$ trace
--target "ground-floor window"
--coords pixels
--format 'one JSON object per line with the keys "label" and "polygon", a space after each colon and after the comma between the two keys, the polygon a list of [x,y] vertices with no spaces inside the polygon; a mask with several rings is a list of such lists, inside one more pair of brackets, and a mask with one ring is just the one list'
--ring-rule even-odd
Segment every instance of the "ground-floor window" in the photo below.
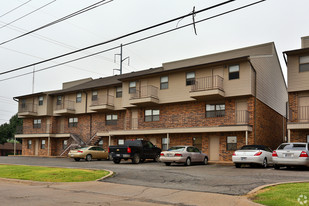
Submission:
{"label": "ground-floor window", "polygon": [[46,141],[47,140],[41,140],[41,149],[45,149]]}
{"label": "ground-floor window", "polygon": [[169,150],[168,149],[168,138],[162,138],[162,143],[161,147],[163,151]]}
{"label": "ground-floor window", "polygon": [[101,139],[98,144],[98,145],[102,147],[103,145],[103,139]]}
{"label": "ground-floor window", "polygon": [[27,145],[27,149],[31,149],[32,147],[32,140],[28,140]]}
{"label": "ground-floor window", "polygon": [[68,145],[68,140],[63,140],[63,149],[66,149]]}
{"label": "ground-floor window", "polygon": [[309,135],[307,135],[307,143],[309,143]]}
{"label": "ground-floor window", "polygon": [[124,145],[124,139],[118,139],[118,145]]}
{"label": "ground-floor window", "polygon": [[227,148],[228,152],[230,150],[237,150],[237,137],[235,136],[228,136],[227,139]]}

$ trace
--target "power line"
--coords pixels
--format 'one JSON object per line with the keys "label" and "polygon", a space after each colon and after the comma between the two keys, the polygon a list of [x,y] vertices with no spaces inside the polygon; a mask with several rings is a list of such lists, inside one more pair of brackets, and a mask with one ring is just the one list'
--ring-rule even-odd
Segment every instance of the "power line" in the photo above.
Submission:
{"label": "power line", "polygon": [[[181,16],[164,22],[148,27],[129,33],[115,38],[113,39],[86,47],[70,52],[54,57],[38,62],[28,65],[24,66],[14,69],[3,72],[0,73],[0,75],[6,74],[9,73],[23,69],[47,62],[53,60],[64,57],[70,55],[86,50],[96,47],[122,39],[126,37],[130,36],[158,27],[186,17],[189,16],[193,15],[191,14],[188,14]],[[217,4],[213,6],[205,8],[195,12],[195,14],[203,12],[232,2],[236,0],[230,0],[219,4]]]}
{"label": "power line", "polygon": [[50,2],[30,12],[10,22],[5,24],[6,25],[1,26],[0,29],[1,29],[17,21],[26,17],[27,16],[28,16],[33,13],[51,4],[55,2],[57,0],[54,0]]}
{"label": "power line", "polygon": [[[142,41],[158,36],[174,31],[196,24],[224,15],[230,13],[249,7],[263,2],[267,0],[262,0],[240,7],[224,12],[221,13],[210,17],[205,18],[201,20],[178,27],[172,29],[142,38],[138,39],[139,40],[132,41],[128,43],[123,44],[122,46],[126,46]],[[90,57],[106,52],[119,48],[121,47],[119,46],[115,46],[117,47],[114,47],[101,51],[88,55],[71,60],[67,61],[54,65],[44,68],[34,71],[37,72],[38,72],[46,70],[59,66],[77,61],[83,59]],[[8,80],[19,77],[24,76],[30,74],[32,74],[32,72],[27,72],[29,73],[26,73],[7,78],[3,79],[0,80],[0,82],[3,81]],[[0,74],[1,76],[1,72]]]}
{"label": "power line", "polygon": [[15,10],[16,10],[21,7],[25,5],[31,1],[31,0],[28,1],[16,7],[1,15],[0,18],[14,11]]}
{"label": "power line", "polygon": [[18,39],[22,37],[30,34],[40,30],[58,23],[64,21],[73,17],[81,14],[88,11],[96,8],[103,5],[108,3],[114,0],[110,0],[106,2],[105,1],[107,0],[103,0],[96,3],[82,9],[68,15],[52,22],[38,28],[30,31],[18,36],[8,40],[1,43],[0,44],[1,45],[5,44],[14,40]]}

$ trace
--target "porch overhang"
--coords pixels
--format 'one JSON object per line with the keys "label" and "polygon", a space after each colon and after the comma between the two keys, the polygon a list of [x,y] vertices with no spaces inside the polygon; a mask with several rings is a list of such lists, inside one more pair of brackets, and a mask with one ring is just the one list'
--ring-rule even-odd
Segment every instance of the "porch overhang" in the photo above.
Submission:
{"label": "porch overhang", "polygon": [[47,137],[56,138],[65,138],[70,137],[70,134],[51,134],[45,133],[43,134],[17,134],[16,133],[15,138],[49,138]]}
{"label": "porch overhang", "polygon": [[290,130],[296,130],[309,129],[309,124],[308,122],[306,123],[288,123],[287,125],[287,129]]}
{"label": "porch overhang", "polygon": [[210,89],[212,90],[196,91],[190,91],[190,97],[195,99],[198,100],[204,101],[207,100],[223,98],[225,97],[225,92],[219,89]]}

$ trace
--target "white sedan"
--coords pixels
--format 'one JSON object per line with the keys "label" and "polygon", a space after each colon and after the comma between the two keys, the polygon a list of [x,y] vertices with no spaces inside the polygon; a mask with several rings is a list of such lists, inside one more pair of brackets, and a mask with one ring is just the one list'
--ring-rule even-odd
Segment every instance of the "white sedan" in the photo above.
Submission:
{"label": "white sedan", "polygon": [[235,165],[236,168],[240,168],[242,164],[256,165],[260,165],[265,168],[270,164],[273,164],[272,154],[272,150],[267,147],[263,145],[245,145],[239,150],[237,150],[233,153],[232,160]]}

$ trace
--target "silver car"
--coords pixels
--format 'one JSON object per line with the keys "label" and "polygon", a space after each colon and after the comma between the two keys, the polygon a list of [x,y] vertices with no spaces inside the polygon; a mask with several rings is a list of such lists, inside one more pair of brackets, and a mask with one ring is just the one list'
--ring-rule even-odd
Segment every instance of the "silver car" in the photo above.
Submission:
{"label": "silver car", "polygon": [[287,166],[288,168],[292,166],[305,166],[309,167],[309,143],[283,143],[276,149],[278,150],[274,150],[272,156],[273,156],[274,166],[275,169],[280,169],[280,167]]}
{"label": "silver car", "polygon": [[198,148],[191,146],[176,146],[169,148],[167,151],[161,152],[160,157],[160,161],[165,163],[167,167],[168,166],[172,164],[170,163],[183,163],[187,166],[191,166],[191,163],[195,163],[197,162],[202,163],[206,165],[208,164],[208,156],[200,151]]}
{"label": "silver car", "polygon": [[235,165],[236,168],[240,168],[242,164],[256,165],[260,165],[265,168],[270,164],[273,164],[272,154],[272,150],[269,148],[263,145],[245,145],[240,149],[235,151],[232,156],[232,160]]}

